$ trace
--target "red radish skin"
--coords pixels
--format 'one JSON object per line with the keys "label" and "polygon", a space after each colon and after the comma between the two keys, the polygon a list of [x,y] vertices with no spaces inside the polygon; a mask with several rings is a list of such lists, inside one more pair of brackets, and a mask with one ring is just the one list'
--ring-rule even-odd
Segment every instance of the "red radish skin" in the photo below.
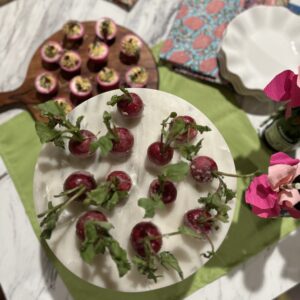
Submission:
{"label": "red radish skin", "polygon": [[150,197],[155,196],[153,195],[161,194],[162,200],[165,203],[163,204],[168,204],[173,202],[176,200],[177,194],[177,190],[175,186],[172,182],[167,180],[163,182],[162,187],[160,181],[156,179],[151,182],[149,189],[149,193]]}
{"label": "red radish skin", "polygon": [[[58,89],[58,81],[55,75],[49,72],[43,72],[36,77],[35,82],[35,87],[38,93],[42,95],[53,95],[57,93]],[[52,82],[50,88],[48,88],[42,87],[40,81],[43,76],[46,76],[50,78]]]}
{"label": "red radish skin", "polygon": [[[86,212],[82,215],[81,215],[76,224],[76,234],[78,238],[80,241],[84,241],[85,239],[85,234],[84,230],[85,224],[87,221],[94,221],[107,222],[107,218],[102,212],[94,210]],[[99,232],[100,234],[102,233],[100,232]]]}
{"label": "red radish skin", "polygon": [[131,97],[131,101],[128,101],[126,95],[123,96],[125,100],[121,100],[117,103],[117,107],[120,114],[125,117],[129,119],[133,118],[132,119],[141,117],[144,108],[144,104],[140,97],[137,94],[133,93],[129,93]]}
{"label": "red radish skin", "polygon": [[212,221],[208,220],[206,223],[202,224],[199,223],[198,219],[202,217],[207,218],[211,218],[211,214],[207,211],[203,209],[199,208],[198,208],[187,211],[184,216],[184,224],[195,231],[196,232],[200,234],[203,233],[207,233],[211,232],[212,226]]}
{"label": "red radish skin", "polygon": [[[91,173],[84,171],[76,171],[78,172],[74,172],[67,177],[64,182],[64,191],[72,190],[73,189],[80,186],[84,186],[85,188],[85,193],[80,196],[77,200],[79,201],[83,201],[86,197],[86,193],[96,188],[97,185],[94,177]],[[74,194],[72,194],[68,196],[72,196]]]}
{"label": "red radish skin", "polygon": [[80,130],[80,133],[83,137],[83,141],[77,141],[73,139],[70,139],[69,144],[69,150],[74,156],[82,158],[86,158],[91,156],[95,153],[89,149],[92,142],[96,140],[96,136],[91,132],[87,130]]}
{"label": "red radish skin", "polygon": [[128,129],[120,127],[116,127],[115,131],[118,137],[118,142],[113,141],[113,147],[111,151],[111,153],[116,154],[126,154],[130,152],[133,147],[134,143],[134,138],[130,131]]}
{"label": "red radish skin", "polygon": [[[198,132],[197,129],[190,127],[189,126],[187,132],[184,133],[178,136],[176,139],[178,142],[182,142],[182,143],[191,141],[196,137]],[[184,121],[186,125],[196,125],[196,123],[194,119],[192,117],[188,116],[184,115],[186,116],[179,116],[174,119],[177,120],[179,119]]]}
{"label": "red radish skin", "polygon": [[131,244],[136,253],[140,256],[143,257],[146,255],[144,245],[144,239],[148,237],[151,238],[150,242],[151,248],[154,253],[158,253],[160,250],[162,246],[162,236],[160,231],[157,226],[150,222],[141,222],[137,224],[136,224],[132,230],[131,232],[130,239]]}
{"label": "red radish skin", "polygon": [[190,172],[194,180],[200,183],[208,183],[212,181],[214,177],[213,176],[213,172],[219,171],[217,165],[215,161],[209,157],[205,156],[198,156],[191,161],[190,168]]}
{"label": "red radish skin", "polygon": [[132,185],[132,181],[129,175],[126,173],[122,171],[113,171],[108,175],[107,180],[108,181],[117,183],[116,189],[119,191],[123,191],[127,192],[131,189]]}
{"label": "red radish skin", "polygon": [[165,144],[161,142],[154,142],[148,147],[147,154],[149,160],[156,165],[161,166],[168,164],[171,160],[172,160],[174,151],[172,147],[168,146],[165,146]]}

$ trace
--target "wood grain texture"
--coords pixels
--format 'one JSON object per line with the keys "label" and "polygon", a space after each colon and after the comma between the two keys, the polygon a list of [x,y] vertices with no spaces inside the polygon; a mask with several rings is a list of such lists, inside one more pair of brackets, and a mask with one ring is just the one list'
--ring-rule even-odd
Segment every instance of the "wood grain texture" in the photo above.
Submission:
{"label": "wood grain texture", "polygon": [[[40,119],[39,113],[34,106],[54,97],[43,96],[37,93],[34,84],[35,77],[42,72],[47,70],[42,64],[40,50],[46,41],[52,40],[63,44],[64,47],[71,48],[65,43],[62,29],[51,36],[38,48],[33,56],[29,66],[25,80],[19,88],[13,91],[0,93],[0,108],[3,109],[10,109],[9,108],[20,104],[25,106],[35,119]],[[95,22],[89,21],[87,22],[83,22],[85,29],[85,34],[82,43],[76,47],[78,52],[82,58],[81,75],[89,78],[93,85],[93,96],[102,92],[98,90],[95,77],[99,69],[92,69],[88,63],[88,45],[96,39],[95,32]],[[125,73],[132,66],[122,63],[119,58],[120,46],[120,42],[123,36],[130,33],[135,34],[127,28],[118,25],[118,32],[115,41],[110,47],[107,66],[116,69],[120,74],[121,79],[120,86],[125,85]],[[156,63],[151,51],[144,41],[143,44],[138,64],[146,68],[149,73],[149,81],[146,87],[149,88],[158,89],[159,77]],[[71,104],[69,89],[69,81],[64,78],[61,73],[61,71],[58,66],[56,70],[49,70],[58,76],[59,84],[59,89],[55,97],[65,97]]]}

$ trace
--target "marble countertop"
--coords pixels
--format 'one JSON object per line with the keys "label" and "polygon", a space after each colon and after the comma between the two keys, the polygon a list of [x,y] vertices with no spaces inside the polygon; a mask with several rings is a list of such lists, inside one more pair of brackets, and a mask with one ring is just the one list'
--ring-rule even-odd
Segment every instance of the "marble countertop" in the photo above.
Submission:
{"label": "marble countertop", "polygon": [[[128,12],[106,1],[96,0],[18,0],[0,7],[0,41],[0,59],[1,63],[0,84],[0,91],[8,91],[17,88],[22,82],[32,55],[37,47],[51,34],[59,29],[68,19],[89,20],[96,20],[103,16],[110,16],[119,23],[131,29],[143,37],[148,44],[153,45],[165,38],[172,24],[179,0],[139,0],[135,7]],[[45,255],[34,233],[24,210],[23,206],[4,164],[0,158],[0,237],[1,241],[0,254],[0,282],[8,300],[31,299],[45,299],[66,300],[71,298],[64,284]],[[300,272],[298,254],[300,250],[300,228],[278,243],[267,248],[263,251],[237,267],[227,275],[206,286],[192,295],[185,300],[212,299],[248,299],[263,300],[272,299],[294,286],[300,282]],[[271,105],[259,104],[253,109],[253,105],[246,99],[239,99],[241,106],[248,111],[248,115],[254,127],[258,125],[272,107]],[[0,114],[0,123],[4,122],[21,111],[14,109]]]}

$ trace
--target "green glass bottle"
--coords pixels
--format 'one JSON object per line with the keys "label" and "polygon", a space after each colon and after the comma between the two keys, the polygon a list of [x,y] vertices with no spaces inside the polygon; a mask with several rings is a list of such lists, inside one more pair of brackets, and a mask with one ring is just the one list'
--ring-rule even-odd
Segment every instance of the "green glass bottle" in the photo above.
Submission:
{"label": "green glass bottle", "polygon": [[286,119],[284,115],[281,114],[278,118],[274,118],[272,123],[268,125],[265,129],[263,133],[263,137],[265,141],[269,147],[276,151],[289,152],[295,150],[299,146],[300,140],[300,107],[292,109],[292,115]]}

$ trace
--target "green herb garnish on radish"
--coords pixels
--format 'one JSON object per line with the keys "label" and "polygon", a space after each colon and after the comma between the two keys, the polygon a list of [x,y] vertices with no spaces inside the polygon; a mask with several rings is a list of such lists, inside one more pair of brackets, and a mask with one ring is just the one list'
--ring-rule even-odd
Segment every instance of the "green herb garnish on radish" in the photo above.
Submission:
{"label": "green herb garnish on radish", "polygon": [[91,148],[94,152],[97,148],[100,148],[101,153],[102,157],[108,155],[108,153],[125,155],[129,153],[133,146],[134,142],[134,138],[130,131],[126,128],[121,127],[117,127],[113,124],[111,114],[105,111],[103,115],[103,121],[107,129],[107,133],[103,136],[102,136],[97,140],[92,143]]}
{"label": "green herb garnish on radish", "polygon": [[81,242],[80,251],[81,256],[84,261],[90,264],[98,254],[104,254],[107,250],[115,263],[118,269],[119,276],[121,277],[125,275],[130,269],[130,264],[128,260],[126,252],[112,236],[109,231],[114,228],[113,225],[108,222],[106,216],[102,212],[98,211],[88,211],[81,216],[78,220],[76,226],[76,233],[78,238]]}
{"label": "green herb garnish on radish", "polygon": [[41,143],[46,143],[53,142],[55,145],[64,149],[65,147],[65,140],[69,140],[68,146],[71,153],[76,156],[84,158],[93,155],[94,153],[90,146],[93,141],[96,140],[96,136],[88,130],[81,130],[81,123],[83,119],[83,116],[78,117],[74,125],[70,120],[67,119],[64,108],[61,105],[54,101],[48,101],[37,106],[40,111],[41,115],[47,118],[48,122],[46,123],[39,121],[36,122],[36,131],[40,139]]}
{"label": "green herb garnish on radish", "polygon": [[163,241],[162,238],[163,236],[160,232],[157,226],[150,222],[140,222],[134,226],[131,232],[130,240],[131,244],[137,255],[133,257],[132,262],[136,266],[139,273],[156,282],[158,278],[162,276],[157,274],[158,267],[159,265],[163,266],[166,270],[172,269],[176,271],[181,279],[183,279],[183,273],[175,256],[171,253],[167,251],[159,252],[162,246]]}
{"label": "green herb garnish on radish", "polygon": [[124,88],[120,88],[120,90],[124,93],[121,95],[113,95],[110,101],[107,102],[107,104],[112,106],[117,105],[117,108],[119,112],[124,118],[133,119],[141,117],[144,108],[144,104],[140,96],[135,93],[130,92]]}
{"label": "green herb garnish on radish", "polygon": [[87,197],[84,201],[84,205],[92,205],[105,208],[110,211],[121,201],[128,197],[130,188],[132,187],[132,182],[130,176],[126,173],[122,171],[114,171],[107,176],[107,181],[102,183],[96,188],[87,193]]}
{"label": "green herb garnish on radish", "polygon": [[64,182],[64,191],[54,197],[63,197],[67,199],[55,206],[54,207],[51,200],[48,204],[48,209],[44,212],[38,215],[38,218],[43,218],[41,222],[42,231],[41,238],[50,239],[52,232],[56,227],[56,224],[62,212],[74,201],[81,202],[86,207],[92,205],[104,208],[111,211],[118,203],[127,197],[132,186],[132,182],[130,176],[126,173],[122,171],[114,171],[109,174],[105,182],[102,183],[97,186],[96,182],[92,174],[82,171],[77,171],[69,175]]}
{"label": "green herb garnish on radish", "polygon": [[166,207],[164,206],[173,203],[176,199],[177,195],[177,191],[176,187],[173,182],[178,182],[184,179],[188,173],[189,168],[187,163],[183,162],[178,162],[180,163],[172,164],[164,168],[161,174],[158,178],[152,181],[149,188],[149,197],[145,198],[141,198],[137,201],[139,206],[145,209],[145,213],[144,218],[150,218],[154,216],[156,209],[161,209]]}

